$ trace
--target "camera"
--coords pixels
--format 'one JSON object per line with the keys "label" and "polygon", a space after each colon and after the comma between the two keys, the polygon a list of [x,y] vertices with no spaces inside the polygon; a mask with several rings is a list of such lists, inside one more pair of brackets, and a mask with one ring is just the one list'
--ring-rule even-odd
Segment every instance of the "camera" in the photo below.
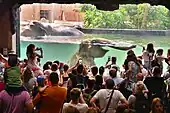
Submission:
{"label": "camera", "polygon": [[148,56],[151,57],[153,56],[153,53],[148,53]]}
{"label": "camera", "polygon": [[112,60],[111,59],[111,56],[108,56],[108,61]]}
{"label": "camera", "polygon": [[36,50],[42,50],[42,48],[37,47]]}
{"label": "camera", "polygon": [[82,62],[82,59],[79,59],[79,64],[82,64],[83,60]]}

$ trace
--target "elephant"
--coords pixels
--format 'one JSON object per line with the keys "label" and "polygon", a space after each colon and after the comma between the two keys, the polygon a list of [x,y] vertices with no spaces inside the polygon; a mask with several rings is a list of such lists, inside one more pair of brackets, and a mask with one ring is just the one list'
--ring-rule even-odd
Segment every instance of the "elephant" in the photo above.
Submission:
{"label": "elephant", "polygon": [[125,50],[123,51],[129,50],[137,47],[136,46],[136,45],[128,43],[122,42],[114,42],[110,40],[102,39],[92,39],[90,40],[86,40],[82,41],[79,47],[79,49],[72,57],[68,62],[69,66],[74,66],[78,60],[79,59],[81,58],[83,60],[83,64],[86,64],[88,66],[94,66],[95,64],[94,59],[96,58],[100,58],[104,57],[104,55],[110,50],[107,50],[101,47],[109,47],[120,50]]}
{"label": "elephant", "polygon": [[33,23],[32,21],[32,24],[28,26],[30,28],[25,29],[21,32],[21,36],[30,37],[46,36],[80,36],[80,37],[84,35],[84,33],[77,29],[73,27],[63,26],[57,26],[53,27],[50,25],[46,25],[46,26],[39,22],[34,21]]}

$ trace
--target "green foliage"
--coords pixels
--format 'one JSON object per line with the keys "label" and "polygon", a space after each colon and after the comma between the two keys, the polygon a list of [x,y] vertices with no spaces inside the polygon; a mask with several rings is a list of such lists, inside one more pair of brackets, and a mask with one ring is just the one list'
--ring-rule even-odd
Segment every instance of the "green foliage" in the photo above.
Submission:
{"label": "green foliage", "polygon": [[145,4],[134,5],[130,4],[126,5],[120,5],[120,6],[119,10],[111,11],[105,11],[97,10],[95,6],[86,4],[81,7],[81,11],[85,12],[85,14],[84,23],[86,28],[107,28],[126,29],[166,29],[170,28],[170,11],[163,6],[152,6],[149,4],[145,3]]}
{"label": "green foliage", "polygon": [[80,11],[83,12],[88,11],[86,10],[92,11],[96,9],[97,8],[93,5],[89,4],[83,4],[81,7]]}

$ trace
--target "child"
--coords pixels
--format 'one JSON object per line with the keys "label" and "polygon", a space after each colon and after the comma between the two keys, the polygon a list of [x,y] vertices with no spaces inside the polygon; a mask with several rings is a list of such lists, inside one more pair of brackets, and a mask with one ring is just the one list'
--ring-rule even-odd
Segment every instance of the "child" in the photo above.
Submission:
{"label": "child", "polygon": [[[32,95],[34,99],[39,92],[42,92],[48,87],[44,85],[46,84],[45,81],[45,77],[44,79],[43,75],[39,76],[37,76],[37,86],[34,87]],[[40,102],[35,108],[35,112],[37,112],[38,113],[40,108]]]}
{"label": "child", "polygon": [[9,54],[8,63],[9,67],[5,69],[4,76],[4,80],[6,84],[6,90],[16,91],[20,91],[23,87],[22,86],[21,76],[19,75],[21,75],[20,68],[16,65],[18,65],[18,58],[16,54]]}

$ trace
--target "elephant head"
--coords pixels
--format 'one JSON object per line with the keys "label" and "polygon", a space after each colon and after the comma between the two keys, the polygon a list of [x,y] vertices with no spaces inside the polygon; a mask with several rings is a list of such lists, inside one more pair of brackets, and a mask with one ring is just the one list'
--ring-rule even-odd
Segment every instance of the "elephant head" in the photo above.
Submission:
{"label": "elephant head", "polygon": [[84,41],[80,44],[78,52],[76,52],[76,55],[75,53],[71,59],[70,58],[69,65],[71,66],[75,65],[75,64],[78,60],[79,58],[83,59],[83,63],[89,66],[91,66],[95,65],[94,59],[97,58],[101,58],[105,56],[105,54],[110,50],[108,50],[101,48],[105,46],[121,50],[128,50],[136,47],[136,45],[125,43],[123,44],[122,42],[120,46],[120,43],[117,43],[110,40],[97,39],[93,39],[93,40]]}

